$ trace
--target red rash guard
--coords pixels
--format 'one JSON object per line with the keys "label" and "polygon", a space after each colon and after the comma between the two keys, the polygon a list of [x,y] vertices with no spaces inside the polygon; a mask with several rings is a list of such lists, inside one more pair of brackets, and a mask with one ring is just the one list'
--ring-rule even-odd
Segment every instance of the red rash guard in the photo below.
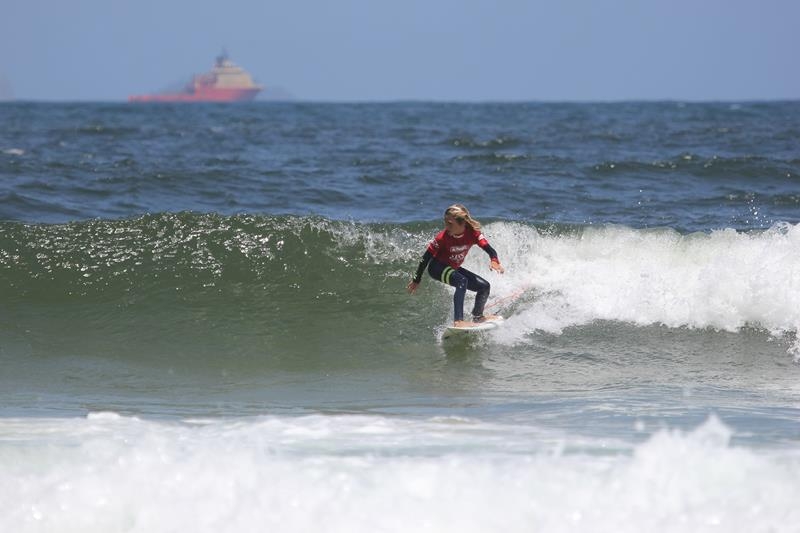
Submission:
{"label": "red rash guard", "polygon": [[[434,238],[428,245],[427,250],[430,251],[434,259],[455,269],[459,268],[465,259],[468,252],[471,247],[476,244],[488,252],[487,247],[491,249],[488,242],[481,232],[467,229],[460,237],[453,237],[444,230],[437,234]],[[489,253],[492,258],[496,258],[498,255]]]}
{"label": "red rash guard", "polygon": [[468,229],[459,237],[454,237],[448,234],[446,230],[442,230],[429,244],[418,266],[417,271],[413,279],[415,283],[420,283],[422,275],[431,259],[455,269],[459,268],[463,262],[470,248],[476,244],[488,254],[493,262],[499,262],[497,254],[480,231]]}

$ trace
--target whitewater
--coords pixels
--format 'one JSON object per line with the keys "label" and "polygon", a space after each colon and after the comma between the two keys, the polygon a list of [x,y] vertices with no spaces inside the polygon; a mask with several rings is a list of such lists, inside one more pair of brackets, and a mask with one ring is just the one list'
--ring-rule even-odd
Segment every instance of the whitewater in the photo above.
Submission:
{"label": "whitewater", "polygon": [[763,231],[744,233],[729,229],[683,235],[669,229],[639,230],[616,226],[584,228],[554,236],[543,230],[503,224],[495,229],[495,238],[510,263],[509,275],[498,280],[498,290],[513,293],[514,287],[525,287],[537,293],[535,300],[511,318],[502,340],[512,342],[531,332],[561,333],[565,328],[583,325],[599,320],[621,321],[641,326],[651,325],[733,331],[748,327],[765,330],[776,338],[790,339],[792,355],[800,357],[797,334],[800,323],[800,225],[779,224]]}
{"label": "whitewater", "polygon": [[794,504],[800,460],[796,453],[778,453],[765,456],[730,446],[731,430],[713,416],[689,433],[662,429],[637,446],[612,441],[576,443],[561,435],[530,427],[506,426],[453,417],[422,420],[340,415],[224,421],[192,420],[179,424],[148,421],[99,412],[79,421],[49,420],[32,421],[3,420],[4,448],[10,438],[39,443],[4,459],[1,529],[11,531],[224,531],[304,531],[322,529],[326,531],[587,531],[796,531],[800,513]]}

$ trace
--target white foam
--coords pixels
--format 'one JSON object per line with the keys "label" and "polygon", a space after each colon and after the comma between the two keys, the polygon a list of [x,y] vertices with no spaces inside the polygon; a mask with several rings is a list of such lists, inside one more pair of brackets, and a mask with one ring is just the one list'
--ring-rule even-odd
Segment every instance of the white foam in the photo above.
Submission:
{"label": "white foam", "polygon": [[[458,424],[439,419],[420,421],[361,416],[268,417],[263,419],[176,424],[104,416],[77,420],[0,420],[0,530],[16,532],[158,532],[325,531],[337,532],[410,531],[464,532],[569,531],[618,532],[665,531],[796,531],[800,510],[794,501],[800,488],[800,459],[795,455],[731,447],[729,429],[713,418],[691,433],[663,430],[636,447],[595,442],[593,446],[566,436],[559,447],[546,433],[529,428],[460,420]],[[579,442],[583,451],[562,453]]]}
{"label": "white foam", "polygon": [[[622,321],[638,325],[657,325],[737,331],[746,326],[761,328],[777,336],[788,334],[796,336],[800,325],[800,225],[778,224],[763,232],[742,233],[731,229],[685,235],[667,229],[639,230],[616,226],[589,228],[571,235],[547,235],[527,226],[498,222],[487,229],[507,269],[506,276],[492,277],[495,295],[509,294],[518,286],[530,286],[539,294],[533,302],[510,320],[497,335],[512,343],[528,333],[538,331],[560,333],[567,327],[588,324],[596,320]],[[792,352],[800,358],[800,341],[795,340]],[[481,268],[471,256],[469,266]]]}

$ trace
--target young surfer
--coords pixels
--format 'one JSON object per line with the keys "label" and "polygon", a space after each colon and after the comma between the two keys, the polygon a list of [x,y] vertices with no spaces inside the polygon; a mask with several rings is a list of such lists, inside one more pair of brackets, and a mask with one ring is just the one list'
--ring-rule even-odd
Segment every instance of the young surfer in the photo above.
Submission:
{"label": "young surfer", "polygon": [[[481,224],[471,217],[467,209],[462,204],[454,204],[445,210],[444,219],[445,229],[438,233],[429,244],[419,264],[414,278],[407,286],[408,292],[412,294],[417,290],[426,266],[431,277],[456,288],[454,296],[454,326],[459,327],[471,326],[475,323],[499,318],[491,315],[484,316],[484,307],[491,291],[489,282],[461,266],[470,248],[476,244],[490,255],[490,268],[500,273],[504,272],[496,253],[481,232]],[[476,292],[475,304],[472,311],[473,322],[464,321],[463,305],[467,289]]]}

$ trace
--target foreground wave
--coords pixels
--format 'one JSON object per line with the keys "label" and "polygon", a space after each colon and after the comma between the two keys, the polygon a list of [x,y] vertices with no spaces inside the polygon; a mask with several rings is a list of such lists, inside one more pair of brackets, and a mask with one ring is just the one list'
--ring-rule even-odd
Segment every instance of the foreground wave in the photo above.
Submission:
{"label": "foreground wave", "polygon": [[[58,225],[0,224],[0,294],[8,314],[3,333],[6,339],[16,339],[35,351],[109,351],[111,346],[164,346],[166,351],[248,353],[269,347],[305,353],[339,347],[342,351],[374,350],[388,338],[398,345],[418,341],[419,333],[446,322],[450,311],[448,288],[429,280],[418,298],[409,298],[403,289],[421,251],[437,226],[431,223],[395,225],[347,222],[311,217],[166,213],[121,220],[98,220]],[[668,229],[633,229],[621,226],[535,226],[498,220],[487,225],[486,232],[507,268],[506,276],[490,274],[479,252],[471,255],[465,265],[492,280],[495,309],[512,316],[494,338],[506,344],[522,343],[539,333],[558,334],[599,321],[735,332],[751,327],[790,341],[794,356],[800,356],[796,337],[800,321],[800,225],[777,224],[768,229],[743,232],[729,230],[684,234]]]}
{"label": "foreground wave", "polygon": [[421,530],[464,532],[503,531],[732,531],[795,531],[800,515],[795,499],[800,468],[796,454],[778,449],[760,453],[730,445],[732,431],[714,416],[691,431],[660,430],[640,444],[574,438],[532,426],[507,426],[461,418],[407,419],[375,416],[321,415],[298,417],[261,417],[227,421],[199,420],[169,423],[142,420],[109,413],[94,413],[83,419],[0,419],[0,495],[4,509],[0,521],[2,531],[105,531],[160,532],[182,530],[223,532],[265,529],[290,532],[316,530],[321,523],[330,531],[398,531]]}

